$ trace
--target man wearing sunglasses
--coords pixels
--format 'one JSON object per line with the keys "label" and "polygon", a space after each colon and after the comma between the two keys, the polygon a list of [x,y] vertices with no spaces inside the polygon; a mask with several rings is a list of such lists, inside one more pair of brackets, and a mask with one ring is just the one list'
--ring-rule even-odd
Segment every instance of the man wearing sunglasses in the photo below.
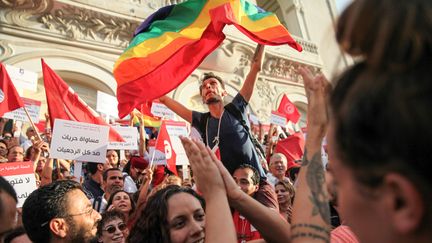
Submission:
{"label": "man wearing sunglasses", "polygon": [[90,242],[95,239],[97,231],[97,225],[101,218],[100,214],[93,209],[90,202],[84,193],[79,183],[71,180],[59,180],[45,186],[41,187],[30,194],[23,206],[23,225],[30,239],[35,243],[62,242]]}

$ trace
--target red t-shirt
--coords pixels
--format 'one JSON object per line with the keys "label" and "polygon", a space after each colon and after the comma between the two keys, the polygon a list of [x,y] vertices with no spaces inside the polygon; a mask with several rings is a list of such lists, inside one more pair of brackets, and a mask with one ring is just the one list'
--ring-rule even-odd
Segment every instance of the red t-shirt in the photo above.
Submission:
{"label": "red t-shirt", "polygon": [[260,234],[250,222],[244,217],[240,215],[238,211],[234,211],[233,215],[233,219],[236,230],[238,243],[241,243],[252,240],[260,239],[262,238]]}

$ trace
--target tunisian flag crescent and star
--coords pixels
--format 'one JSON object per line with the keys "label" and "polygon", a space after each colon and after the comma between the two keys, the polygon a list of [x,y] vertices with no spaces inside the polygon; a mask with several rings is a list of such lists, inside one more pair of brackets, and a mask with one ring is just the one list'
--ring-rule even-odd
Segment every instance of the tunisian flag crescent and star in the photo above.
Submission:
{"label": "tunisian flag crescent and star", "polygon": [[109,126],[109,142],[124,142],[124,140],[119,133],[108,124],[91,108],[64,82],[61,78],[41,59],[42,65],[44,84],[51,125],[54,124],[54,119],[62,119],[94,124],[100,125]]}
{"label": "tunisian flag crescent and star", "polygon": [[288,98],[285,94],[284,94],[278,109],[278,112],[284,114],[288,120],[294,123],[297,123],[301,115],[300,114],[296,107]]}

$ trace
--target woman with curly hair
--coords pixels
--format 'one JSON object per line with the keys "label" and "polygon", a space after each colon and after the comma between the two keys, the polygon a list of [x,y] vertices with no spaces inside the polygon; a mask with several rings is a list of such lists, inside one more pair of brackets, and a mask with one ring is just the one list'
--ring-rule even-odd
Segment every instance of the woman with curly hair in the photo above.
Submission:
{"label": "woman with curly hair", "polygon": [[158,191],[150,197],[145,208],[136,223],[132,229],[127,242],[169,243],[186,242],[204,242],[205,232],[204,233],[205,219],[205,204],[204,199],[191,189],[182,187],[175,185],[170,185]]}

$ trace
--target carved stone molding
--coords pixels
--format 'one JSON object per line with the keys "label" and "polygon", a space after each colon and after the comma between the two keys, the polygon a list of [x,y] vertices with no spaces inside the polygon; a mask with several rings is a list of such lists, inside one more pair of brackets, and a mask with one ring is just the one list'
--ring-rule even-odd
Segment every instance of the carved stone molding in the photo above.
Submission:
{"label": "carved stone molding", "polygon": [[271,86],[269,81],[264,79],[260,77],[257,79],[255,91],[253,92],[256,92],[260,98],[261,102],[260,106],[263,107],[270,107],[270,106],[272,103],[276,94],[276,93],[273,87]]}
{"label": "carved stone molding", "polygon": [[58,8],[54,8],[49,12],[39,17],[38,21],[44,24],[44,27],[53,32],[57,32],[71,39],[76,40],[80,39],[110,43],[122,47],[126,47],[132,37],[133,32],[139,24],[138,22],[133,22],[120,18],[104,14],[94,11],[75,7],[68,5],[64,5]]}
{"label": "carved stone molding", "polygon": [[31,26],[34,22],[34,17],[38,16],[46,11],[51,8],[53,4],[53,0],[0,0],[0,14],[3,14],[4,18],[3,19],[6,23],[23,27]]}
{"label": "carved stone molding", "polygon": [[298,73],[299,67],[305,67],[309,69],[314,75],[318,74],[321,70],[320,68],[313,66],[307,65],[289,60],[288,59],[272,56],[270,56],[264,60],[263,68],[262,69],[262,73],[268,76],[286,80],[292,82],[302,84],[303,80],[302,76]]}
{"label": "carved stone molding", "polygon": [[0,40],[0,57],[3,59],[12,56],[14,52],[12,47],[10,45],[10,41]]}

